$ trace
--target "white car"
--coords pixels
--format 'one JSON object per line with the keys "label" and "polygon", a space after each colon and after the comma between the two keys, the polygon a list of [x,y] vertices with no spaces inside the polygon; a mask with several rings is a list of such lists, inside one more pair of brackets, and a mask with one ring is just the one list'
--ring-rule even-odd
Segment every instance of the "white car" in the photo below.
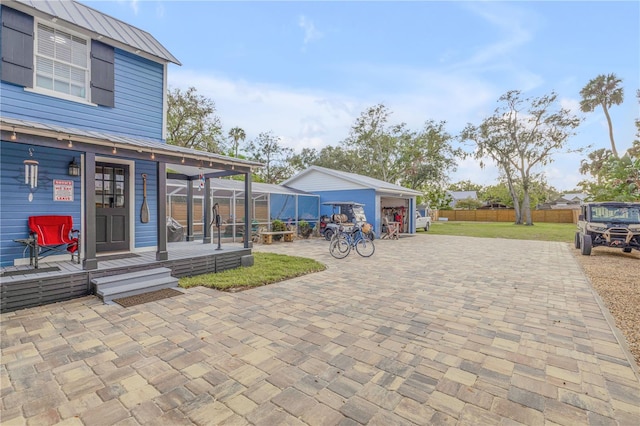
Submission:
{"label": "white car", "polygon": [[429,215],[425,216],[422,216],[417,210],[416,212],[416,229],[420,229],[421,228],[425,230],[423,231],[428,231],[430,227],[431,223],[431,218]]}

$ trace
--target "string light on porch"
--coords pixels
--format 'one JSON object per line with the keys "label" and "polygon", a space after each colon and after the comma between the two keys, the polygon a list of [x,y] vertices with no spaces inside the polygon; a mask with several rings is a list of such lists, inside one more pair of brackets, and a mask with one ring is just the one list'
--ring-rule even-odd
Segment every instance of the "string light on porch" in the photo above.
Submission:
{"label": "string light on porch", "polygon": [[117,153],[117,149],[115,143],[113,145],[112,153],[115,154]]}
{"label": "string light on porch", "polygon": [[68,147],[71,148],[73,147],[73,143],[71,139],[71,137],[69,134],[68,139]]}
{"label": "string light on porch", "polygon": [[155,158],[155,154],[152,150],[151,155],[151,159],[154,160]]}
{"label": "string light on porch", "polygon": [[11,136],[10,135],[10,140],[13,141],[17,140],[17,135],[15,131],[15,127],[13,127],[12,130],[13,130]]}
{"label": "string light on porch", "polygon": [[181,163],[184,164],[185,162],[185,157],[183,156],[181,160]]}

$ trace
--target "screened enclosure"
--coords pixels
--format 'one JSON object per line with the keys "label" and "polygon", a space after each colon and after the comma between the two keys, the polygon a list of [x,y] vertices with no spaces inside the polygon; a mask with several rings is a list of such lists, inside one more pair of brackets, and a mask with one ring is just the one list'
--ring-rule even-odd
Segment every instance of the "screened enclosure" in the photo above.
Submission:
{"label": "screened enclosure", "polygon": [[[296,229],[299,221],[304,220],[315,228],[319,225],[320,209],[319,196],[277,185],[252,183],[252,235],[257,234],[260,229],[270,230],[272,221],[277,219],[282,221],[292,229]],[[191,210],[192,222],[190,227],[189,220],[189,206],[188,181],[167,180],[167,214],[185,228],[184,238],[189,241],[203,238],[205,226],[213,226],[204,222],[205,191],[199,181],[192,181]],[[211,179],[210,197],[214,206],[217,204],[218,213],[221,217],[220,232],[222,237],[234,241],[241,241],[244,235],[244,208],[246,200],[243,181],[224,179]],[[214,225],[212,235],[217,236],[218,230]]]}

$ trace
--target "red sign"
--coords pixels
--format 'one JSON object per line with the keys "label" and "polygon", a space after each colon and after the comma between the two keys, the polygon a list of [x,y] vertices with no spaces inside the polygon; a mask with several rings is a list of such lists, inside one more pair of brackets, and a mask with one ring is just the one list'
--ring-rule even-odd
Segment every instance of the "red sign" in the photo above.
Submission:
{"label": "red sign", "polygon": [[54,201],[63,201],[70,202],[74,201],[74,182],[71,180],[54,180],[53,185],[54,190],[53,195]]}

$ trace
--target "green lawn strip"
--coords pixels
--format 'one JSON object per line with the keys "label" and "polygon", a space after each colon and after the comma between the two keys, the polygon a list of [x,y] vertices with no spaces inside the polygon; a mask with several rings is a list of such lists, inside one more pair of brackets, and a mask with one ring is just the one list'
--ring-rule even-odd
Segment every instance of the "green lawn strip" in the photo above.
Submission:
{"label": "green lawn strip", "polygon": [[486,238],[498,238],[532,240],[567,242],[572,242],[576,231],[576,225],[563,223],[536,223],[532,226],[516,225],[510,222],[479,222],[444,221],[432,223],[428,234],[477,237]]}
{"label": "green lawn strip", "polygon": [[325,265],[312,259],[300,257],[260,252],[254,252],[254,265],[250,267],[242,267],[221,272],[181,278],[179,280],[180,287],[187,288],[197,286],[204,286],[221,290],[227,290],[233,288],[241,288],[261,286],[308,274],[325,270]]}

